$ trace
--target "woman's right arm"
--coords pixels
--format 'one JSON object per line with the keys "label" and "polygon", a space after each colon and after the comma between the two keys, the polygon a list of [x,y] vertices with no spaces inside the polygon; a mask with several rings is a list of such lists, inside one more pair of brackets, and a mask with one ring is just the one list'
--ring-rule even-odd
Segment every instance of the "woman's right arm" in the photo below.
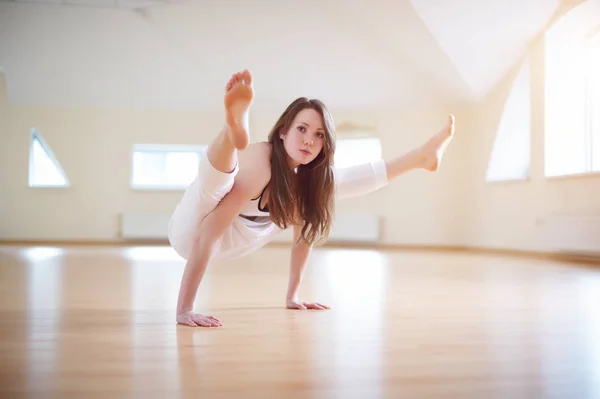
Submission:
{"label": "woman's right arm", "polygon": [[177,322],[194,326],[199,325],[208,326],[221,324],[215,320],[209,320],[204,316],[192,313],[194,303],[198,288],[214,251],[214,246],[224,233],[226,229],[243,208],[246,201],[251,198],[248,187],[236,182],[232,189],[217,206],[214,211],[205,217],[199,228],[198,238],[194,245],[190,256],[187,261],[181,282],[177,307]]}
{"label": "woman's right arm", "polygon": [[240,160],[240,169],[230,192],[222,199],[213,212],[206,216],[199,228],[198,240],[195,242],[192,253],[187,261],[181,283],[177,307],[177,322],[194,326],[216,326],[221,325],[219,320],[209,316],[204,316],[193,313],[193,306],[198,288],[214,251],[214,246],[245,206],[248,201],[256,196],[268,182],[270,177],[270,165],[268,160],[261,159],[257,160],[262,155],[249,153],[244,160]]}

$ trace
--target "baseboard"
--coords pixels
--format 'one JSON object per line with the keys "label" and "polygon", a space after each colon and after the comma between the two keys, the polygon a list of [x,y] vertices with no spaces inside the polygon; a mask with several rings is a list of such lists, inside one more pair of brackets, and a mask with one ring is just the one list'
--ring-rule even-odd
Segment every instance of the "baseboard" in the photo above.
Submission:
{"label": "baseboard", "polygon": [[[364,244],[352,242],[335,242],[323,244],[320,248],[368,249],[373,250],[400,251],[454,252],[475,253],[486,255],[493,255],[523,258],[543,259],[562,262],[600,265],[600,254],[581,255],[577,254],[532,250],[509,249],[485,247],[478,247],[455,245],[432,245],[428,244],[418,245],[386,244]],[[8,240],[0,240],[0,246],[53,246],[62,247],[75,246],[79,247],[86,246],[124,247],[137,246],[160,246],[171,245],[165,240],[138,240],[134,241],[124,240]],[[291,244],[287,242],[271,242],[265,247],[288,248]]]}
{"label": "baseboard", "polygon": [[75,246],[79,247],[86,246],[101,246],[120,247],[143,246],[160,246],[171,245],[167,240],[137,240],[133,241],[129,240],[122,240],[116,239],[114,240],[0,240],[0,246],[22,246],[26,247],[35,246],[47,246],[68,247]]}

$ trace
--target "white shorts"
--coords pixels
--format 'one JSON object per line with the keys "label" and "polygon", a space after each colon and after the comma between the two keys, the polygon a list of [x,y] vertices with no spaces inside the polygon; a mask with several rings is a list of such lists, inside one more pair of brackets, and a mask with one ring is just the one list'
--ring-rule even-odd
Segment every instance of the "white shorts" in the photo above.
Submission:
{"label": "white shorts", "polygon": [[170,244],[181,257],[187,260],[198,237],[199,227],[204,218],[215,209],[218,204],[233,187],[234,180],[239,170],[239,164],[231,173],[223,173],[214,168],[208,158],[207,151],[200,158],[197,178],[186,188],[183,196],[175,209],[168,226],[168,236]]}

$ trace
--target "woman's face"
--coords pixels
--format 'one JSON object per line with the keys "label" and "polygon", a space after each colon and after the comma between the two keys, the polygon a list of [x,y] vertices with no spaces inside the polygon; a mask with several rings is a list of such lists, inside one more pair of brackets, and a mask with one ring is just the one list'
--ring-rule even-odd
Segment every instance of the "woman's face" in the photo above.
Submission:
{"label": "woman's face", "polygon": [[315,109],[307,108],[299,112],[296,116],[288,131],[279,136],[283,140],[285,149],[288,155],[288,162],[292,168],[297,168],[300,164],[305,165],[310,163],[318,156],[324,145],[326,132],[323,125],[323,121],[321,116]]}

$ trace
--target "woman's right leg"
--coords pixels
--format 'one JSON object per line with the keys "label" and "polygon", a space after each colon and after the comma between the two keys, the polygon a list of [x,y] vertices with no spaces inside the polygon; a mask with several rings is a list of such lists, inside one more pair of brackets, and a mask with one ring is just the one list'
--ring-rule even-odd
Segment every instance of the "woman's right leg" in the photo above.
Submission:
{"label": "woman's right leg", "polygon": [[177,307],[177,323],[193,326],[220,326],[221,322],[214,317],[197,314],[192,311],[196,293],[211,257],[218,237],[198,237],[197,233],[201,227],[203,218],[214,209],[231,188],[238,169],[238,162],[237,151],[247,148],[249,141],[248,114],[253,97],[251,75],[247,70],[233,76],[227,85],[225,97],[226,125],[220,133],[209,146],[206,160],[209,164],[200,169],[207,175],[198,177],[196,184],[203,185],[210,189],[202,190],[199,186],[191,194],[196,195],[199,201],[193,199],[181,209],[189,209],[189,212],[180,212],[179,217],[184,220],[191,218],[193,229],[188,229],[185,235],[186,249],[182,250],[187,260],[181,283]]}
{"label": "woman's right leg", "polygon": [[226,124],[216,137],[210,143],[205,157],[201,159],[197,177],[187,189],[175,210],[169,224],[169,240],[176,252],[185,259],[189,258],[202,220],[215,208],[232,187],[237,173],[238,156],[237,151],[247,147],[249,141],[248,114],[253,97],[252,80],[250,73],[246,70],[232,76],[226,86],[225,99]]}
{"label": "woman's right leg", "polygon": [[232,76],[226,87],[225,101],[226,119],[226,125],[217,137],[213,140],[208,149],[208,157],[213,167],[223,173],[231,173],[237,164],[237,150],[244,150],[249,144],[249,135],[248,116],[251,103],[253,99],[252,78],[250,72],[246,70]]}

